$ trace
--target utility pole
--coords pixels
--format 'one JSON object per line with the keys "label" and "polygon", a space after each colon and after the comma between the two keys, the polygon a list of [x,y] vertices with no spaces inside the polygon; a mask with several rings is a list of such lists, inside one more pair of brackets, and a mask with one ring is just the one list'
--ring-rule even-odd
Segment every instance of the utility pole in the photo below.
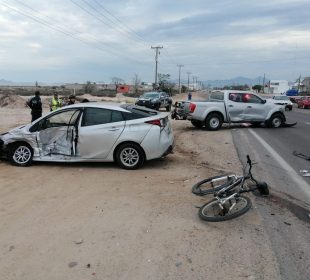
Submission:
{"label": "utility pole", "polygon": [[155,70],[155,88],[157,85],[157,76],[158,60],[158,56],[160,53],[159,54],[159,49],[161,49],[164,47],[162,46],[154,46],[156,47],[151,46],[151,49],[156,49],[155,60],[156,65]]}
{"label": "utility pole", "polygon": [[265,84],[265,74],[264,72],[263,85],[263,92],[264,94]]}
{"label": "utility pole", "polygon": [[187,72],[188,78],[188,92],[190,89],[189,88],[189,84],[190,76],[191,72]]}
{"label": "utility pole", "polygon": [[301,75],[300,74],[298,81],[298,89],[297,94],[299,94],[300,86]]}
{"label": "utility pole", "polygon": [[185,66],[183,65],[177,65],[177,66],[179,69],[179,94],[181,94],[181,81],[180,83],[181,75],[181,68]]}

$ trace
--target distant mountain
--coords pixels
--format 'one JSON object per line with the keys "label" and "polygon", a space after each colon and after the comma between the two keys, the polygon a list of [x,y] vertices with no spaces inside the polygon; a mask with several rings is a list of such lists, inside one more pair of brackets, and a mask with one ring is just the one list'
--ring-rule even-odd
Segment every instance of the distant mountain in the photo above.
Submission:
{"label": "distant mountain", "polygon": [[[208,80],[202,81],[205,86],[214,88],[215,87],[220,87],[238,85],[246,85],[244,84],[251,86],[258,84],[263,84],[264,78],[262,77],[258,77],[253,79],[244,77],[236,77],[236,78],[225,80]],[[269,80],[269,79],[265,77],[265,82],[266,84]]]}
{"label": "distant mountain", "polygon": [[11,81],[6,80],[4,79],[0,79],[0,85],[12,85],[15,84]]}

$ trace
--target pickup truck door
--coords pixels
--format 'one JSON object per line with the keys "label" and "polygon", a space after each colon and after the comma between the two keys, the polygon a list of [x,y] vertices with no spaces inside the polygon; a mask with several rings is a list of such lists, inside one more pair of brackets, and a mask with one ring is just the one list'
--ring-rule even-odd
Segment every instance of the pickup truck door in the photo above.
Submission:
{"label": "pickup truck door", "polygon": [[168,104],[167,105],[168,101],[167,103],[167,97],[165,93],[161,93],[160,95],[160,99],[162,107],[166,107]]}
{"label": "pickup truck door", "polygon": [[264,100],[253,94],[243,94],[243,102],[245,106],[244,115],[245,120],[252,121],[263,121],[266,119],[267,115],[267,108],[266,108]]}
{"label": "pickup truck door", "polygon": [[227,112],[231,122],[235,122],[250,121],[264,121],[266,117],[267,112],[264,100],[253,94],[249,93],[229,93],[228,100],[226,103]]}
{"label": "pickup truck door", "polygon": [[226,108],[229,121],[234,122],[239,122],[244,121],[244,115],[245,105],[246,104],[242,103],[242,93],[229,93],[228,99],[226,102]]}

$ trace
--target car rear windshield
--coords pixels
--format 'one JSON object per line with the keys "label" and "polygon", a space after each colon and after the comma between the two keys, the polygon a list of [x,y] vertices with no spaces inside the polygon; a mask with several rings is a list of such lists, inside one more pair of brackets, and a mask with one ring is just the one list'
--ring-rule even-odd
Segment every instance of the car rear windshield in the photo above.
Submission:
{"label": "car rear windshield", "polygon": [[159,98],[159,93],[155,92],[147,92],[149,93],[144,93],[142,96],[142,97],[147,98]]}
{"label": "car rear windshield", "polygon": [[131,104],[122,104],[120,107],[130,112],[126,113],[128,112],[122,112],[123,115],[126,120],[130,120],[135,119],[148,117],[153,116],[158,114],[158,112],[156,111],[145,107],[133,105]]}

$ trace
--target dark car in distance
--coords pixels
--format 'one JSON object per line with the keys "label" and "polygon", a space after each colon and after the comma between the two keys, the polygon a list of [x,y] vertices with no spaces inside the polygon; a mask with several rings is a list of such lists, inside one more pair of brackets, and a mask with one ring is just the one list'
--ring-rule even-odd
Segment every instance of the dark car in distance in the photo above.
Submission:
{"label": "dark car in distance", "polygon": [[167,112],[171,110],[172,103],[172,99],[171,98],[167,93],[163,92],[157,92],[153,91],[151,92],[147,92],[140,96],[137,100],[135,104],[141,106],[142,106],[153,109],[158,110],[161,108],[165,108]]}

